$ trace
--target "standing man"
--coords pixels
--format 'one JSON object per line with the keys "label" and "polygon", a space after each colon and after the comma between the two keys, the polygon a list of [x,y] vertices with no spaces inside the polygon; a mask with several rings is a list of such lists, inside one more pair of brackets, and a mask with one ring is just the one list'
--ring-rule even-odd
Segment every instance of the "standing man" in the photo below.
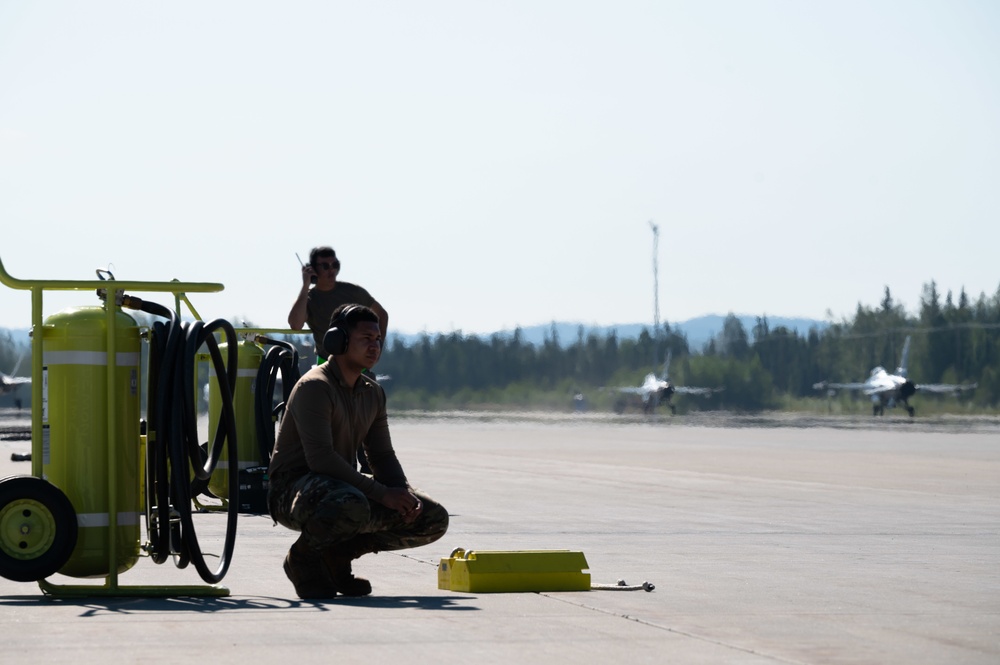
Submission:
{"label": "standing man", "polygon": [[[353,575],[351,561],[367,553],[416,547],[436,541],[447,531],[448,513],[441,505],[423,493],[411,488],[393,449],[386,417],[386,399],[382,387],[361,372],[377,363],[382,345],[380,318],[371,308],[350,303],[337,309],[321,341],[330,361],[313,367],[296,384],[289,397],[269,466],[268,507],[274,521],[301,533],[285,557],[284,569],[300,598],[329,598],[339,593],[346,596],[363,596],[372,593],[369,581]],[[357,472],[353,462],[362,446],[366,452],[373,475]]]}
{"label": "standing man", "polygon": [[355,284],[337,280],[341,265],[333,249],[327,246],[313,248],[310,253],[309,263],[302,268],[302,284],[300,292],[289,313],[288,322],[291,329],[300,331],[307,323],[313,335],[316,353],[321,362],[327,360],[327,354],[323,347],[323,339],[335,310],[342,305],[352,303],[364,305],[372,309],[377,314],[381,340],[386,341],[388,318],[387,312],[365,289]]}

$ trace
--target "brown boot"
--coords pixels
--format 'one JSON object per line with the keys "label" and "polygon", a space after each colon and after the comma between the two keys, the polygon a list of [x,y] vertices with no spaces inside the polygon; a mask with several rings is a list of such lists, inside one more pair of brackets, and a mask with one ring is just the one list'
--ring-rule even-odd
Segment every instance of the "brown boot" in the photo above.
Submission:
{"label": "brown boot", "polygon": [[301,536],[291,547],[284,561],[284,571],[293,585],[298,596],[303,599],[311,599],[332,598],[336,595],[337,589],[324,564],[323,557],[320,553],[306,546]]}
{"label": "brown boot", "polygon": [[323,559],[328,573],[336,590],[345,596],[356,597],[365,596],[371,594],[372,590],[371,584],[367,579],[353,576],[351,560],[356,557],[346,554],[341,550],[333,548],[323,553]]}

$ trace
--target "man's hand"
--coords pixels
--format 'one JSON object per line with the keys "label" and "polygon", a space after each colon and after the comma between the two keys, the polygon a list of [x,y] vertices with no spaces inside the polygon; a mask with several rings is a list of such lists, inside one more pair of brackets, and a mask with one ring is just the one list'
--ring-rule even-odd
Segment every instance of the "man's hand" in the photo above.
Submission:
{"label": "man's hand", "polygon": [[411,523],[422,513],[422,503],[419,498],[406,488],[388,488],[380,503],[385,506],[398,512],[403,518],[405,523]]}
{"label": "man's hand", "polygon": [[305,264],[302,268],[302,272],[303,288],[308,289],[311,284],[315,283],[314,281],[316,278],[316,274],[311,264]]}

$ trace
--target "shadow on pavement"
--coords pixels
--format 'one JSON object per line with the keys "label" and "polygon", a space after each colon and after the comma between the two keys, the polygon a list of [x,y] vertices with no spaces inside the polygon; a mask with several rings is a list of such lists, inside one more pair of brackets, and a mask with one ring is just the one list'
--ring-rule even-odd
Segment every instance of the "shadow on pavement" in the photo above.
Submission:
{"label": "shadow on pavement", "polygon": [[186,612],[214,613],[253,610],[298,609],[328,611],[328,607],[344,606],[367,607],[381,609],[415,609],[437,611],[473,611],[481,608],[469,605],[467,601],[475,601],[476,597],[460,596],[372,596],[361,598],[338,597],[327,600],[307,600],[261,597],[212,597],[134,598],[130,597],[100,598],[62,598],[24,595],[0,597],[0,608],[13,607],[35,607],[42,605],[65,607],[78,607],[82,610],[81,617],[115,614]]}

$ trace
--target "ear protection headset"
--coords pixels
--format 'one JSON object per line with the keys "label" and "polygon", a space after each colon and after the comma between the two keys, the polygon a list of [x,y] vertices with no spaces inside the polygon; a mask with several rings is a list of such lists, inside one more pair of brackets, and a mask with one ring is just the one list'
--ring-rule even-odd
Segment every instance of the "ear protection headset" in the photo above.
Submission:
{"label": "ear protection headset", "polygon": [[330,356],[339,355],[346,353],[348,347],[349,335],[347,328],[347,319],[350,314],[362,306],[353,304],[343,308],[337,316],[331,323],[331,327],[326,332],[323,339],[323,345],[327,352]]}

